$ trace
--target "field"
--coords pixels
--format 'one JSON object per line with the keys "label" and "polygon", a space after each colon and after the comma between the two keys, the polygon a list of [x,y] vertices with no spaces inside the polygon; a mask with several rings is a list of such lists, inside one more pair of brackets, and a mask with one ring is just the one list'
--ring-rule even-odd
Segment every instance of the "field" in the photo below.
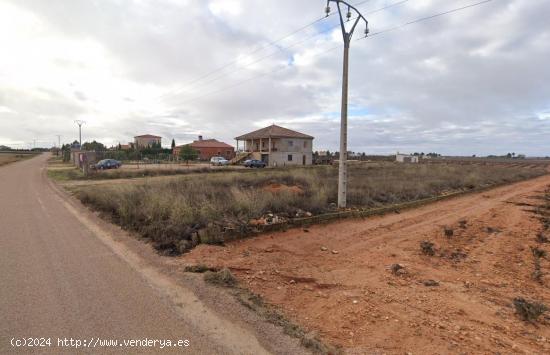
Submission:
{"label": "field", "polygon": [[[394,214],[292,229],[228,243],[224,247],[201,245],[177,260],[190,271],[223,270],[215,274],[206,271],[205,280],[210,281],[213,275],[220,275],[214,282],[252,291],[239,296],[242,303],[264,315],[264,305],[270,305],[283,316],[268,316],[278,325],[283,317],[303,330],[287,325],[287,331],[302,338],[305,344],[312,344],[311,337],[335,347],[348,354],[550,354],[550,316],[547,311],[550,304],[550,246],[550,175],[539,178],[442,201]],[[320,353],[337,353],[316,346]]]}
{"label": "field", "polygon": [[35,156],[35,154],[24,153],[12,152],[0,152],[0,166],[6,165],[15,162],[25,159],[27,159]]}
{"label": "field", "polygon": [[[85,204],[103,216],[149,242],[162,254],[180,257],[171,260],[172,267],[204,275],[204,280],[219,287],[228,287],[239,301],[319,353],[377,354],[438,353],[544,353],[550,351],[550,318],[545,316],[546,305],[550,305],[550,264],[547,258],[550,239],[550,177],[547,162],[526,162],[454,161],[429,164],[405,165],[383,162],[354,164],[350,166],[349,209],[343,212],[336,209],[337,167],[326,166],[273,170],[194,170],[183,175],[121,178],[72,178],[66,173],[75,170],[58,163],[51,164],[49,173]],[[337,213],[371,217],[342,220],[327,224],[316,224],[317,220]],[[378,216],[370,216],[369,211],[388,208],[393,212]],[[410,210],[403,206],[421,201]]]}
{"label": "field", "polygon": [[[318,167],[255,171],[246,170],[226,172],[222,174],[192,174],[168,179],[146,180],[140,179],[118,183],[73,187],[76,196],[83,202],[125,228],[136,232],[154,243],[155,247],[169,254],[183,253],[201,243],[220,243],[236,237],[246,236],[267,225],[283,224],[296,218],[305,218],[334,212],[337,192],[337,168],[328,166]],[[444,195],[459,191],[467,191],[535,177],[545,173],[544,168],[536,165],[464,164],[402,165],[390,163],[355,164],[350,167],[349,202],[353,210],[365,210]]]}
{"label": "field", "polygon": [[90,171],[89,175],[85,176],[81,170],[68,163],[63,163],[58,160],[54,160],[50,165],[49,174],[54,180],[65,181],[87,181],[92,180],[96,181],[109,180],[130,179],[152,177],[173,176],[203,173],[221,173],[242,170],[242,167],[224,167],[212,166],[208,164],[124,164],[121,168],[117,169]]}

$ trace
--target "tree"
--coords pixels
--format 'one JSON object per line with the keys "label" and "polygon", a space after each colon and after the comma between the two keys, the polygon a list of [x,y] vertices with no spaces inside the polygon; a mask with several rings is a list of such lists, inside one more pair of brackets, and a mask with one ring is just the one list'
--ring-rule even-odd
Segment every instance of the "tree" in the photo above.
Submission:
{"label": "tree", "polygon": [[90,143],[91,142],[87,142],[83,144],[82,145],[82,150],[93,151],[104,151],[108,149],[101,143],[94,140]]}
{"label": "tree", "polygon": [[172,149],[174,149],[176,146],[175,139],[172,139],[171,148]]}
{"label": "tree", "polygon": [[179,154],[180,158],[186,162],[188,164],[190,160],[194,160],[198,158],[198,152],[195,150],[189,145],[184,145],[180,150]]}

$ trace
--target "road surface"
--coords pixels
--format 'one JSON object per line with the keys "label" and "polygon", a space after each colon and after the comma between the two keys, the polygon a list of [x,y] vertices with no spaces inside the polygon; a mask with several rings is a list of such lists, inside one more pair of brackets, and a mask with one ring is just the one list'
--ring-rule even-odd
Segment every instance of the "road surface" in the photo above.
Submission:
{"label": "road surface", "polygon": [[[44,172],[47,155],[12,164],[0,168],[0,354],[13,353],[137,353],[244,354],[267,353],[250,333],[223,324],[202,307],[197,299],[181,301],[197,306],[189,307],[183,312],[179,311],[170,298],[158,290],[158,286],[133,267],[97,236],[97,232],[83,222],[51,186]],[[159,340],[182,341],[178,347],[160,349],[161,343],[157,342],[155,347],[121,346],[119,342],[132,341]],[[81,346],[97,346],[101,344],[97,339],[118,341],[117,348],[75,348],[77,339]],[[13,347],[11,343],[22,342],[31,338],[45,338],[37,341],[46,347]],[[68,343],[73,338],[72,347],[59,347]],[[218,320],[222,329],[215,327]],[[186,348],[184,339],[190,342]],[[49,338],[52,345],[45,344]],[[212,334],[208,329],[217,329]],[[199,314],[206,314],[201,320]],[[192,297],[184,293],[183,297]]]}

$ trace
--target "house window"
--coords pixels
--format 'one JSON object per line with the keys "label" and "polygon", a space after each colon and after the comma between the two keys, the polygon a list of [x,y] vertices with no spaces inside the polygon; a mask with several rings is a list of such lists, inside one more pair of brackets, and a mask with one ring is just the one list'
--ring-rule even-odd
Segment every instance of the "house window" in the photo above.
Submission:
{"label": "house window", "polygon": [[303,147],[306,148],[307,148],[307,141],[304,141],[303,143]]}
{"label": "house window", "polygon": [[294,155],[290,154],[288,156],[288,161],[292,161],[293,160],[293,156]]}
{"label": "house window", "polygon": [[294,142],[291,140],[288,141],[288,146],[291,147],[295,146],[294,145]]}

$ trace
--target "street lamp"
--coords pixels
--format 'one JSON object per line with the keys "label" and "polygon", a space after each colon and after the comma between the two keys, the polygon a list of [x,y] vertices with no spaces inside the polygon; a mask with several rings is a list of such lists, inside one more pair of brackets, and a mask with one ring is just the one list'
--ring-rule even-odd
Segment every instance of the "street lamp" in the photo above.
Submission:
{"label": "street lamp", "polygon": [[[338,11],[344,43],[343,78],[342,92],[341,115],[340,145],[339,166],[338,195],[338,208],[345,208],[347,205],[347,184],[348,180],[347,167],[347,125],[348,103],[348,84],[349,62],[349,49],[352,37],[359,22],[365,22],[365,36],[369,34],[368,22],[360,12],[356,8],[345,1],[337,0],[327,0],[327,4],[325,8],[325,13],[328,18],[331,12],[330,4],[335,2]],[[356,15],[355,21],[348,31],[344,22],[349,22],[352,18],[354,11]],[[342,7],[347,10],[343,16]]]}
{"label": "street lamp", "polygon": [[86,123],[85,121],[81,120],[77,120],[73,121],[79,126],[79,141],[80,149],[82,148],[81,129],[82,125]]}

